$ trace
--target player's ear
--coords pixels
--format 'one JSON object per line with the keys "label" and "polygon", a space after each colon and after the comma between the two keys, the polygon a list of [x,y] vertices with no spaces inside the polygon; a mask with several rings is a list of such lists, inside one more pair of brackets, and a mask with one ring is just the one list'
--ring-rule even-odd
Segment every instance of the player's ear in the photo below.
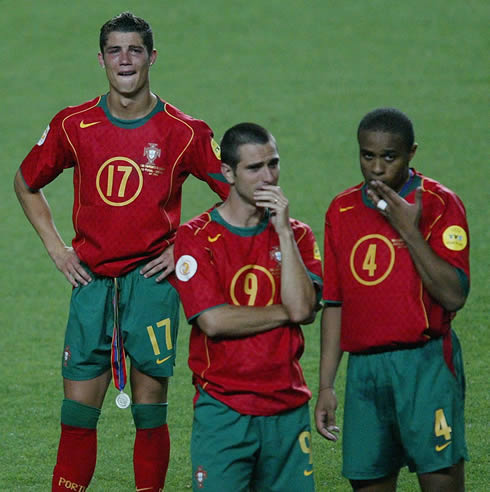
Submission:
{"label": "player's ear", "polygon": [[150,66],[154,64],[156,60],[158,55],[157,50],[154,49],[150,55],[149,60],[149,64]]}
{"label": "player's ear", "polygon": [[409,163],[412,160],[415,155],[416,151],[418,147],[418,144],[416,143],[414,143],[411,148],[409,154]]}
{"label": "player's ear", "polygon": [[105,68],[104,57],[103,59],[103,54],[99,52],[98,54],[98,58],[99,64],[102,68]]}
{"label": "player's ear", "polygon": [[232,167],[226,163],[222,162],[221,165],[221,171],[226,180],[230,185],[234,183],[235,179],[235,175]]}

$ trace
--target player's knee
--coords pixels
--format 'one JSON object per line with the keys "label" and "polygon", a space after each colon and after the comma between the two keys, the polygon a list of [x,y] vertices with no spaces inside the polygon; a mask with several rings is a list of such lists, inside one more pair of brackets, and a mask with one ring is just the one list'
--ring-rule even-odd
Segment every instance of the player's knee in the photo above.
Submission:
{"label": "player's knee", "polygon": [[146,429],[159,427],[167,423],[167,415],[168,403],[160,403],[158,404],[132,404],[131,409],[134,422],[137,429]]}

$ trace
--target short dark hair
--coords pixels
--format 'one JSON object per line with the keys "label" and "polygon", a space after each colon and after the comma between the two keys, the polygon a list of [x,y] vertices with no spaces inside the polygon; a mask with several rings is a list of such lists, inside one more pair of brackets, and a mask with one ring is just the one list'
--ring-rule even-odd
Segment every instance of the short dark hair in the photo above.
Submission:
{"label": "short dark hair", "polygon": [[270,142],[277,146],[275,139],[269,131],[260,125],[253,123],[243,122],[232,127],[225,132],[220,142],[221,152],[221,158],[222,162],[227,164],[234,169],[235,169],[240,160],[239,146],[250,143],[255,144],[266,144]]}
{"label": "short dark hair", "polygon": [[399,110],[394,108],[378,108],[366,114],[362,119],[359,125],[357,133],[358,140],[362,131],[376,131],[388,133],[397,134],[401,136],[407,146],[407,150],[411,149],[415,140],[413,125],[411,121],[406,114]]}
{"label": "short dark hair", "polygon": [[120,32],[136,32],[140,34],[149,55],[151,55],[153,48],[153,34],[150,25],[143,19],[134,15],[131,12],[125,11],[109,20],[101,27],[100,32],[99,44],[101,53],[104,54],[104,48],[110,33],[115,31]]}

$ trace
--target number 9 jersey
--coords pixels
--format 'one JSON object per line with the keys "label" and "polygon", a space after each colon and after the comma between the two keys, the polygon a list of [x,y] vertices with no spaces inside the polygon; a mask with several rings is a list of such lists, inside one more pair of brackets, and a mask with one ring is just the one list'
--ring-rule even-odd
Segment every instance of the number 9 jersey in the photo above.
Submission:
{"label": "number 9 jersey", "polygon": [[[270,416],[301,406],[310,399],[311,393],[306,384],[299,362],[304,350],[304,341],[301,327],[296,324],[287,324],[265,332],[241,338],[208,337],[197,325],[196,319],[202,312],[225,305],[262,307],[281,303],[281,255],[278,236],[267,215],[256,227],[244,228],[229,225],[215,208],[184,224],[178,229],[174,252],[176,263],[177,286],[188,322],[193,324],[190,341],[189,365],[193,373],[194,384],[199,385],[208,393],[241,414]],[[313,234],[308,225],[294,219],[289,220],[303,262],[314,284],[321,286],[321,263],[320,254]]]}

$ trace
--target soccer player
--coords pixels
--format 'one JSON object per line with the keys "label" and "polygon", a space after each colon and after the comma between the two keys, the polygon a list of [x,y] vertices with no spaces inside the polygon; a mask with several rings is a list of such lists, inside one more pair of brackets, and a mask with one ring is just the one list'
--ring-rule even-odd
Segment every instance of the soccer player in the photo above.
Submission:
{"label": "soccer player", "polygon": [[317,430],[327,439],[336,441],[338,433],[335,416],[337,401],[334,389],[334,381],[343,351],[349,352],[343,427],[343,473],[356,491],[395,491],[399,469],[406,465],[416,474],[422,491],[464,491],[464,460],[468,458],[464,432],[464,376],[460,343],[451,328],[451,320],[466,301],[469,287],[469,234],[463,203],[452,191],[409,167],[417,149],[412,123],[404,113],[392,108],[381,108],[368,113],[360,123],[357,134],[363,183],[348,189],[335,197],[326,212],[322,336],[319,394],[315,412]]}
{"label": "soccer player", "polygon": [[289,217],[288,200],[279,186],[279,154],[274,137],[263,127],[250,123],[241,123],[228,130],[222,138],[222,171],[231,188],[227,200],[178,228],[175,246],[177,285],[188,321],[192,324],[189,361],[196,389],[191,448],[194,491],[235,491],[262,490],[282,492],[314,491],[308,404],[311,394],[305,382],[299,361],[304,349],[304,340],[299,324],[313,321],[321,292],[321,258],[310,226]]}
{"label": "soccer player", "polygon": [[[15,190],[26,215],[43,242],[52,260],[73,287],[62,360],[64,395],[61,411],[61,436],[51,490],[84,490],[89,484],[96,464],[96,428],[104,398],[113,373],[114,383],[121,392],[116,401],[119,407],[129,406],[129,397],[122,391],[126,383],[125,354],[129,355],[131,366],[129,373],[132,397],[131,408],[136,428],[133,462],[137,490],[162,490],[168,465],[170,445],[167,423],[167,382],[173,371],[179,314],[179,298],[167,277],[174,270],[173,243],[180,216],[182,183],[190,173],[203,180],[224,199],[229,187],[221,178],[219,148],[210,129],[204,122],[191,118],[150,91],[149,70],[157,59],[151,28],[146,21],[125,11],[101,27],[99,63],[105,70],[109,84],[109,92],[83,104],[62,109],[52,120],[43,135],[24,160],[15,178]],[[42,189],[65,169],[73,167],[74,195],[73,222],[75,235],[70,248],[58,233]]]}

